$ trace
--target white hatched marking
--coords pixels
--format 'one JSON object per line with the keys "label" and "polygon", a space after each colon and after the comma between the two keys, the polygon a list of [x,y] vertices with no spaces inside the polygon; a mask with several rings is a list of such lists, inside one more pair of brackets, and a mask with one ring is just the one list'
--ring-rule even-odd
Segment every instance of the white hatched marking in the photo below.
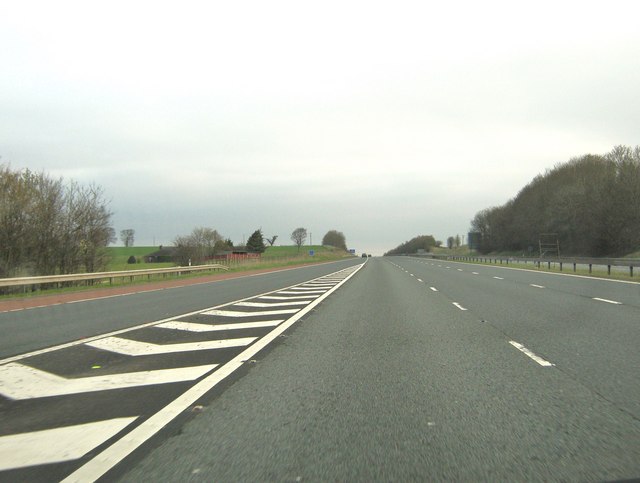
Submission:
{"label": "white hatched marking", "polygon": [[251,329],[256,328],[275,327],[285,320],[274,320],[272,321],[262,321],[228,324],[218,324],[214,325],[210,324],[194,323],[189,322],[173,321],[157,325],[156,327],[161,328],[187,331],[194,332],[207,332],[233,330]]}
{"label": "white hatched marking", "polygon": [[80,458],[122,430],[134,421],[137,417],[126,417],[52,429],[12,435],[0,437],[0,471],[8,470],[38,465],[58,463],[75,460]]}
{"label": "white hatched marking", "polygon": [[622,305],[622,303],[617,301],[606,299],[594,297],[593,300],[599,301],[611,304],[618,305]]}
{"label": "white hatched marking", "polygon": [[299,286],[301,287],[292,287],[288,290],[304,292],[307,291],[311,292],[315,292],[319,293],[327,290],[320,290],[319,288],[313,287],[305,287]]}
{"label": "white hatched marking", "polygon": [[[299,295],[303,292],[297,291],[293,291],[287,290],[285,291],[281,291],[277,292],[277,294],[288,295]],[[326,290],[317,290],[313,291],[307,291],[306,294],[323,294],[327,292]]]}
{"label": "white hatched marking", "polygon": [[310,304],[311,300],[301,301],[277,302],[238,302],[232,306],[255,307],[262,308],[275,307],[279,307],[297,305],[305,305]]}
{"label": "white hatched marking", "polygon": [[0,367],[0,394],[11,399],[20,400],[108,390],[186,381],[197,379],[215,368],[218,364],[189,367],[96,376],[77,378],[67,378],[17,363],[10,363]]}
{"label": "white hatched marking", "polygon": [[209,315],[229,317],[241,317],[264,316],[273,315],[292,314],[297,312],[301,309],[285,309],[279,310],[263,311],[245,312],[241,311],[221,310],[216,309],[214,310],[206,311],[201,313],[205,315]]}
{"label": "white hatched marking", "polygon": [[[304,308],[275,329],[239,354],[220,368],[205,378],[165,407],[128,433],[127,437],[118,440],[62,481],[66,482],[95,481],[111,469],[183,412],[186,408],[193,404],[221,381],[260,351],[332,293],[339,288],[339,285],[332,290],[328,292],[312,304]],[[360,264],[349,276],[353,276],[365,264]]]}
{"label": "white hatched marking", "polygon": [[515,347],[533,360],[539,364],[544,367],[550,367],[555,365],[538,356],[530,350],[521,344],[517,342],[513,341],[509,341],[510,344]]}
{"label": "white hatched marking", "polygon": [[138,356],[184,352],[216,349],[247,346],[258,338],[254,337],[197,342],[174,344],[156,344],[115,337],[108,337],[87,343],[86,345],[99,349],[114,352],[131,356]]}
{"label": "white hatched marking", "polygon": [[257,298],[259,299],[272,300],[285,300],[306,299],[314,299],[320,296],[318,295],[303,295],[301,296],[261,296]]}

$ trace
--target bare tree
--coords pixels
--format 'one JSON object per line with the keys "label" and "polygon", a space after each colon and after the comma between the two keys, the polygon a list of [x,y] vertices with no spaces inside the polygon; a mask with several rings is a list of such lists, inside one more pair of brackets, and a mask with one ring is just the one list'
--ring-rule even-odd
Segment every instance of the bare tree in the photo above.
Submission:
{"label": "bare tree", "polygon": [[123,243],[125,247],[132,247],[134,243],[135,231],[134,229],[125,229],[120,231],[120,238]]}
{"label": "bare tree", "polygon": [[216,252],[221,246],[224,238],[214,229],[203,227],[196,227],[190,235],[177,237],[174,242],[177,252],[178,262],[182,265],[188,265],[190,261],[193,264],[199,264],[214,256]]}
{"label": "bare tree", "polygon": [[298,248],[298,252],[300,251],[300,247],[305,243],[307,236],[307,231],[304,227],[299,227],[294,230],[291,235],[291,240],[296,244]]}

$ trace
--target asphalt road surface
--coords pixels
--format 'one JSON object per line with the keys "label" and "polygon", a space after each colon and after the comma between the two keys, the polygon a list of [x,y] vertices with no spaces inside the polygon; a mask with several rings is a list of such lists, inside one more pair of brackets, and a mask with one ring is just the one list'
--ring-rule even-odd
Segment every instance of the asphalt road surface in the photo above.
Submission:
{"label": "asphalt road surface", "polygon": [[[249,279],[226,291],[226,281],[146,301],[143,293],[133,306],[156,307],[152,315],[138,314],[128,324],[90,322],[102,316],[121,322],[116,303],[98,310],[80,303],[67,308],[65,332],[74,333],[77,324],[91,324],[90,336],[83,343],[23,358],[5,358],[0,368],[0,480],[84,481],[101,477],[106,481],[604,481],[640,478],[640,285],[494,267],[396,257],[359,260],[296,272],[285,281],[267,275]],[[45,454],[47,437],[63,441],[75,430],[89,439],[62,462],[58,454],[40,462],[28,449],[38,443]],[[44,320],[48,309],[38,309],[33,320]],[[103,338],[97,334],[117,330],[124,331]],[[35,349],[41,342],[20,342]],[[124,330],[145,322],[146,327]]]}

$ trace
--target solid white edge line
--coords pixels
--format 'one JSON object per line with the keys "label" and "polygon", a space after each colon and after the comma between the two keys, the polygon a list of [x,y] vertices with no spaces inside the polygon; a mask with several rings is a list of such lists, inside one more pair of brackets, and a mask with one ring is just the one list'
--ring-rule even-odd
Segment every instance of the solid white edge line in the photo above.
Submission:
{"label": "solid white edge line", "polygon": [[214,387],[255,355],[340,287],[360,270],[366,263],[360,265],[338,284],[262,338],[239,354],[210,375],[198,383],[134,429],[123,438],[118,440],[62,481],[67,483],[93,481],[97,480],[136,449],[157,433],[170,422]]}
{"label": "solid white edge line", "polygon": [[515,341],[509,341],[510,344],[516,348],[543,367],[551,367],[556,365],[538,356],[530,350],[521,344]]}
{"label": "solid white edge line", "polygon": [[[287,287],[272,291],[250,296],[215,306],[194,311],[182,314],[178,314],[167,318],[122,329],[85,338],[71,342],[66,343],[13,356],[0,360],[0,365],[47,353],[66,348],[84,344],[92,341],[111,336],[122,334],[127,332],[157,325],[166,322],[174,321],[177,318],[187,317],[199,314],[203,312],[230,306],[238,302],[245,301],[266,295],[270,295],[279,292],[283,290],[287,290],[301,284],[295,284]],[[309,267],[297,267],[279,271],[296,270]],[[313,267],[338,262],[327,262],[327,263],[312,265]],[[332,273],[337,273],[352,268],[352,266]],[[250,277],[266,274],[256,274],[245,276]],[[325,276],[321,276],[309,281],[321,279]],[[204,282],[201,284],[210,283],[218,283],[216,282]],[[267,272],[271,274],[277,272]]]}

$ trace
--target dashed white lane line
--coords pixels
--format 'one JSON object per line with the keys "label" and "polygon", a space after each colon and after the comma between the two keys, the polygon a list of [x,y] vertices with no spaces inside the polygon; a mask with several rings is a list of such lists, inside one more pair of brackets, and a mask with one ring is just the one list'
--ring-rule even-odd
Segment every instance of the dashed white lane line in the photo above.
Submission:
{"label": "dashed white lane line", "polygon": [[521,344],[515,341],[509,341],[510,344],[515,347],[523,353],[539,364],[544,367],[548,367],[555,366],[555,364],[551,363],[540,357],[527,348]]}
{"label": "dashed white lane line", "polygon": [[622,305],[622,303],[617,301],[606,299],[595,297],[592,299],[594,300],[611,304],[618,305]]}
{"label": "dashed white lane line", "polygon": [[[11,435],[0,437],[0,471],[39,465],[56,463],[75,460],[80,458],[122,430],[134,421],[137,417],[126,417],[40,431]],[[65,441],[65,445],[60,445],[59,441]]]}
{"label": "dashed white lane line", "polygon": [[457,269],[457,271],[462,272],[464,271],[461,269]]}
{"label": "dashed white lane line", "polygon": [[543,289],[546,287],[544,286],[543,286],[535,284],[530,284],[530,286],[536,288]]}
{"label": "dashed white lane line", "polygon": [[467,309],[460,304],[456,302],[453,302],[452,304],[462,311],[466,311],[469,309]]}
{"label": "dashed white lane line", "polygon": [[473,275],[479,275],[479,273],[477,272],[472,272]]}
{"label": "dashed white lane line", "polygon": [[434,292],[438,292],[438,289],[434,287],[429,287],[431,291],[432,290]]}
{"label": "dashed white lane line", "polygon": [[504,278],[496,276],[493,276],[494,279],[500,280],[504,280]]}
{"label": "dashed white lane line", "polygon": [[423,280],[419,278],[417,278],[418,283],[419,282],[423,282]]}

